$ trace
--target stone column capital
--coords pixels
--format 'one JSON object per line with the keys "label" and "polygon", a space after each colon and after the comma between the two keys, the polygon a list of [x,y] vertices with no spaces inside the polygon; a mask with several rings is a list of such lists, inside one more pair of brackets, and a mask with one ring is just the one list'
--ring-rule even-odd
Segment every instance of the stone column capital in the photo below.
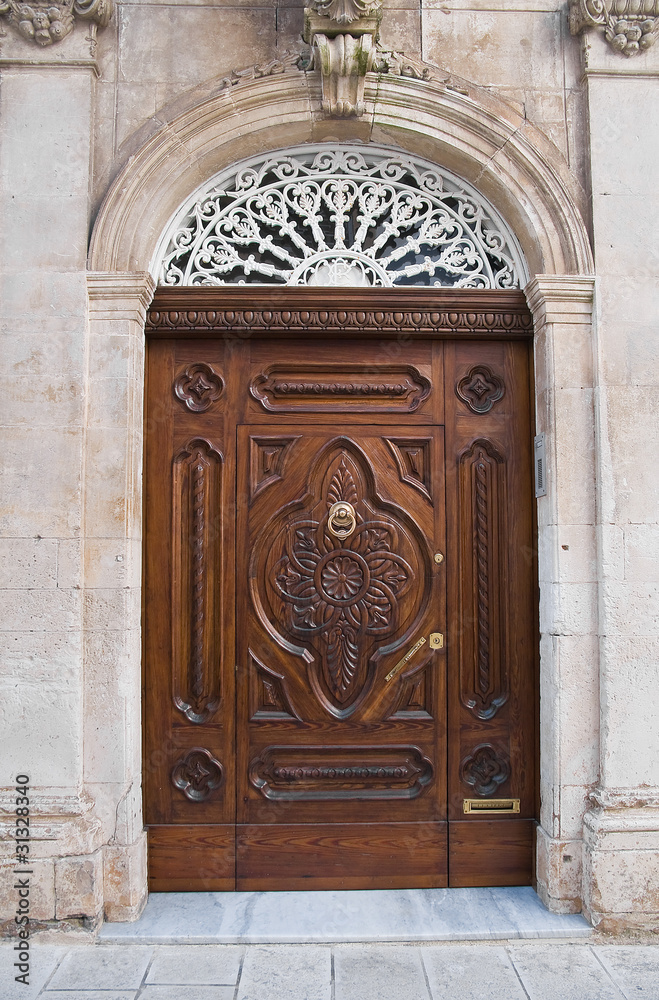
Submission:
{"label": "stone column capital", "polygon": [[109,23],[113,12],[113,0],[31,0],[27,3],[16,0],[0,0],[0,15],[5,15],[16,30],[23,38],[40,46],[48,46],[60,41],[72,32],[76,18],[86,20],[103,27]]}

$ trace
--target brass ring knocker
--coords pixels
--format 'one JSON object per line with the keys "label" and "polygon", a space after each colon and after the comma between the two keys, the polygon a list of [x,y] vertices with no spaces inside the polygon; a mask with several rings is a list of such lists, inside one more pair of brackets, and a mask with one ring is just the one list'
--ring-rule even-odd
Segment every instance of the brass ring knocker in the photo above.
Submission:
{"label": "brass ring knocker", "polygon": [[341,540],[348,538],[354,531],[356,527],[356,515],[353,507],[348,501],[339,501],[331,506],[328,517],[328,528],[331,534]]}

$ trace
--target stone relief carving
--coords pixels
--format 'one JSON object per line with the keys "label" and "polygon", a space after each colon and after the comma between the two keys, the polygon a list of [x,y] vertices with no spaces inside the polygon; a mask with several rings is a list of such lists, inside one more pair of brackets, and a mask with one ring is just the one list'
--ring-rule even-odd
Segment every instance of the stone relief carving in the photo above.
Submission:
{"label": "stone relief carving", "polygon": [[366,73],[372,68],[376,52],[376,45],[382,13],[382,0],[312,0],[311,5],[305,8],[304,39],[313,49],[314,67],[320,70],[322,87],[322,108],[330,115],[339,117],[360,116],[364,110],[363,98]]}
{"label": "stone relief carving", "polygon": [[628,57],[637,54],[653,45],[659,32],[659,0],[570,0],[569,20],[571,33],[576,35],[587,27],[603,27],[605,37],[610,46]]}
{"label": "stone relief carving", "polygon": [[349,24],[363,16],[374,12],[381,7],[381,0],[311,0],[309,8],[334,20],[339,24]]}
{"label": "stone relief carving", "polygon": [[113,12],[113,0],[45,0],[34,0],[30,3],[21,3],[16,0],[0,0],[0,15],[6,15],[9,21],[23,37],[42,46],[47,46],[63,39],[72,32],[76,17],[103,27],[108,24]]}

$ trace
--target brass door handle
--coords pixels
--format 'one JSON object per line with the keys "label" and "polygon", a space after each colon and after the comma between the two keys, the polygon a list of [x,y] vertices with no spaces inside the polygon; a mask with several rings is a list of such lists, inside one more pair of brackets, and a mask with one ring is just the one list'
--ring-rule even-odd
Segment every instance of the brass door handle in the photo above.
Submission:
{"label": "brass door handle", "polygon": [[354,508],[348,501],[339,501],[331,506],[328,517],[328,528],[331,533],[340,540],[346,539],[354,532],[356,525],[356,516]]}

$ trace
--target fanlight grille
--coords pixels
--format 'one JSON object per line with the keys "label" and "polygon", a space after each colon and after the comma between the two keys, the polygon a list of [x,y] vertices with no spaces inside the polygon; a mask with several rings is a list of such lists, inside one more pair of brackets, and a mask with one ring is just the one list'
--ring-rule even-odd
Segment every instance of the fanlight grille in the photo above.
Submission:
{"label": "fanlight grille", "polygon": [[319,147],[303,146],[240,163],[207,181],[173,218],[156,254],[154,271],[162,285],[274,284],[332,286],[435,286],[463,288],[518,288],[528,274],[516,239],[493,208],[468,184],[437,166],[378,147],[345,145]]}

